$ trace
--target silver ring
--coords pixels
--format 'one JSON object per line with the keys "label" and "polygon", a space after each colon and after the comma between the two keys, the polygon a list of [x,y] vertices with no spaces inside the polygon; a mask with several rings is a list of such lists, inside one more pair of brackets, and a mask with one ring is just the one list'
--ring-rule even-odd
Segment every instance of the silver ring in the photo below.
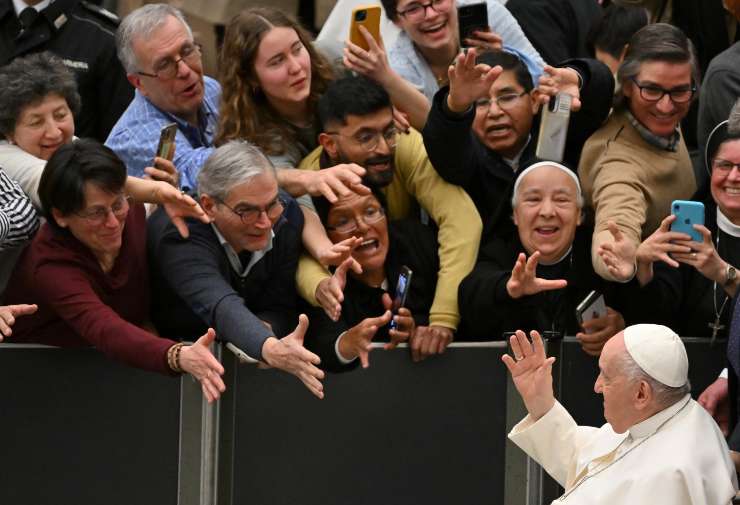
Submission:
{"label": "silver ring", "polygon": [[518,362],[523,360],[525,358],[522,356],[515,356],[515,360]]}

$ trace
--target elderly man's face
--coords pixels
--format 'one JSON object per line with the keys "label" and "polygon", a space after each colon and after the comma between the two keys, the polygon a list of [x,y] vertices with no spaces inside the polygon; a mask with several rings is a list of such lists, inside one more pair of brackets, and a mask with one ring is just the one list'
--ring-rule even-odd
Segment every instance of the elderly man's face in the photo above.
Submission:
{"label": "elderly man's face", "polygon": [[577,203],[577,187],[574,180],[560,169],[552,166],[541,166],[526,174],[520,183],[517,200],[513,216],[518,229],[520,240],[528,255],[537,251],[541,253],[540,262],[545,263],[552,263],[564,256],[574,240],[576,228],[580,223],[580,210]]}
{"label": "elderly man's face", "polygon": [[600,372],[594,387],[595,393],[603,395],[604,411],[604,416],[616,433],[623,433],[640,420],[641,413],[635,407],[635,401],[638,394],[639,382],[631,381],[623,373],[621,361],[626,351],[623,332],[620,332],[609,340],[604,347],[599,360]]}
{"label": "elderly man's face", "polygon": [[201,197],[202,206],[220,232],[236,252],[249,251],[254,252],[265,248],[269,241],[274,223],[278,220],[282,212],[283,208],[278,196],[278,187],[276,179],[271,173],[267,172],[257,175],[246,182],[234,186],[228,193],[224,201],[218,201],[207,195]]}
{"label": "elderly man's face", "polygon": [[[683,103],[676,103],[667,93],[656,101],[647,100],[643,97],[650,88],[659,89],[666,91],[691,89],[691,63],[674,63],[659,61],[648,61],[642,63],[638,74],[633,81],[624,82],[623,92],[629,103],[629,109],[636,119],[653,133],[658,136],[667,137],[671,136],[680,122],[688,112],[691,104],[690,100]],[[640,87],[646,88],[641,91]]]}
{"label": "elderly man's face", "polygon": [[[200,53],[184,25],[174,17],[170,16],[148,39],[135,38],[133,42],[133,50],[139,65],[139,71],[148,74],[157,74],[157,77],[138,74],[129,75],[130,82],[155,105],[161,109],[193,123],[197,120],[197,114],[204,96],[203,68]],[[176,73],[172,78],[166,78],[161,75],[165,66],[176,61]]]}

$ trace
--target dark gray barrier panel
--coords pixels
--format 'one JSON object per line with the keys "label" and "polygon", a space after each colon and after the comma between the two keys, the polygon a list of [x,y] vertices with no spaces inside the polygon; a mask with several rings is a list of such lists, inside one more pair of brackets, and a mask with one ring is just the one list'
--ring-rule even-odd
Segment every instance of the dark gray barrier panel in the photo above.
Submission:
{"label": "dark gray barrier panel", "polygon": [[264,371],[248,365],[237,367],[235,392],[238,398],[236,406],[233,475],[224,475],[229,470],[222,465],[219,478],[222,485],[233,479],[233,504],[256,505],[341,505],[464,504],[468,505],[504,503],[504,451],[506,439],[506,370],[500,360],[502,347],[450,348],[443,357],[413,364],[406,349],[371,352],[371,369],[330,376],[325,380],[326,399],[318,401],[292,376],[271,370]]}
{"label": "dark gray barrier panel", "polygon": [[179,380],[118,365],[92,349],[76,350],[7,345],[0,346],[0,505],[175,505],[177,498],[178,474]]}

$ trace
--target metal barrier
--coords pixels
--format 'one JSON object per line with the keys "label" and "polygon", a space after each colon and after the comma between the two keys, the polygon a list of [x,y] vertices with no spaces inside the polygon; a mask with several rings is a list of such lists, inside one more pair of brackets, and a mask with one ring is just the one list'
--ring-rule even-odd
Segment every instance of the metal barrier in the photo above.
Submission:
{"label": "metal barrier", "polygon": [[[215,349],[226,368],[227,392],[217,404],[209,406],[203,401],[199,384],[185,376],[180,381],[114,364],[92,349],[67,350],[30,345],[0,344],[0,428],[5,436],[0,458],[0,503],[14,505],[75,504],[288,505],[451,503],[525,505],[549,504],[560,492],[557,485],[505,437],[508,430],[526,414],[501,360],[505,343],[454,343],[444,357],[412,365],[406,349],[372,352],[370,369],[326,376],[324,401],[315,399],[296,378],[282,372],[238,365],[237,356],[219,346]],[[592,385],[598,371],[595,359],[582,354],[575,338],[550,343],[548,352],[559,357],[554,369],[556,389],[561,400],[579,422],[603,423],[600,397],[593,394]],[[685,339],[691,360],[691,379],[696,394],[712,381],[724,351],[702,339]]]}

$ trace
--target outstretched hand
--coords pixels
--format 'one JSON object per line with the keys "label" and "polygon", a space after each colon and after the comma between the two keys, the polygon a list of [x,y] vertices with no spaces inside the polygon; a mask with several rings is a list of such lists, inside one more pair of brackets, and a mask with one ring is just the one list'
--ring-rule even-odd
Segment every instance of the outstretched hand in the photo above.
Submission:
{"label": "outstretched hand", "polygon": [[201,383],[202,390],[206,400],[210,403],[217,400],[226,388],[221,376],[225,373],[223,367],[210,351],[209,347],[213,342],[215,338],[215,331],[210,327],[207,332],[197,340],[194,344],[182,347],[180,354],[180,366],[184,372],[189,373]]}
{"label": "outstretched hand", "polygon": [[543,291],[561,289],[567,286],[567,281],[563,279],[551,280],[543,279],[536,277],[536,270],[540,255],[540,251],[536,251],[527,259],[525,253],[520,253],[512,270],[511,276],[506,285],[507,291],[512,299],[516,299],[526,296],[536,294]]}
{"label": "outstretched hand", "polygon": [[602,259],[609,272],[617,281],[624,282],[629,281],[635,273],[636,255],[637,246],[625,236],[614,222],[610,221],[607,224],[608,230],[611,234],[614,241],[611,243],[605,243],[600,245],[597,251],[598,256]]}
{"label": "outstretched hand", "polygon": [[15,322],[16,318],[25,315],[29,315],[35,313],[37,310],[37,305],[20,304],[18,305],[14,305],[0,306],[0,342],[2,342],[3,338],[11,335],[12,331],[11,327]]}
{"label": "outstretched hand", "polygon": [[477,49],[472,48],[458,55],[448,69],[450,87],[447,99],[447,107],[454,112],[462,112],[468,109],[477,99],[488,97],[491,86],[503,71],[500,66],[491,67],[485,64],[476,64]]}
{"label": "outstretched hand", "polygon": [[317,287],[315,295],[318,302],[324,310],[328,317],[334,321],[338,320],[342,309],[341,305],[344,300],[344,296],[343,292],[346,284],[346,279],[347,271],[352,267],[354,260],[351,256],[342,262],[336,269],[333,275],[322,280]]}
{"label": "outstretched hand", "polygon": [[552,366],[555,361],[555,357],[546,357],[544,346],[541,336],[537,331],[530,331],[531,342],[522,330],[517,330],[515,334],[511,336],[510,343],[514,358],[505,353],[501,358],[507,367],[517,390],[522,398],[529,413],[535,420],[539,419],[551,409],[555,402],[552,384]]}
{"label": "outstretched hand", "polygon": [[325,250],[319,252],[318,261],[325,266],[337,266],[349,259],[351,260],[351,269],[358,274],[362,273],[362,266],[352,256],[353,251],[362,243],[363,238],[354,236],[333,244]]}
{"label": "outstretched hand", "polygon": [[191,197],[165,182],[158,181],[156,191],[156,202],[162,205],[183,239],[189,237],[189,230],[184,218],[191,217],[195,218],[205,223],[209,223],[210,219],[197,202]]}
{"label": "outstretched hand", "polygon": [[579,75],[573,68],[561,68],[545,65],[544,72],[540,77],[535,96],[542,105],[549,103],[550,97],[563,93],[571,95],[572,99],[571,106],[572,111],[580,111],[581,105],[579,83]]}

